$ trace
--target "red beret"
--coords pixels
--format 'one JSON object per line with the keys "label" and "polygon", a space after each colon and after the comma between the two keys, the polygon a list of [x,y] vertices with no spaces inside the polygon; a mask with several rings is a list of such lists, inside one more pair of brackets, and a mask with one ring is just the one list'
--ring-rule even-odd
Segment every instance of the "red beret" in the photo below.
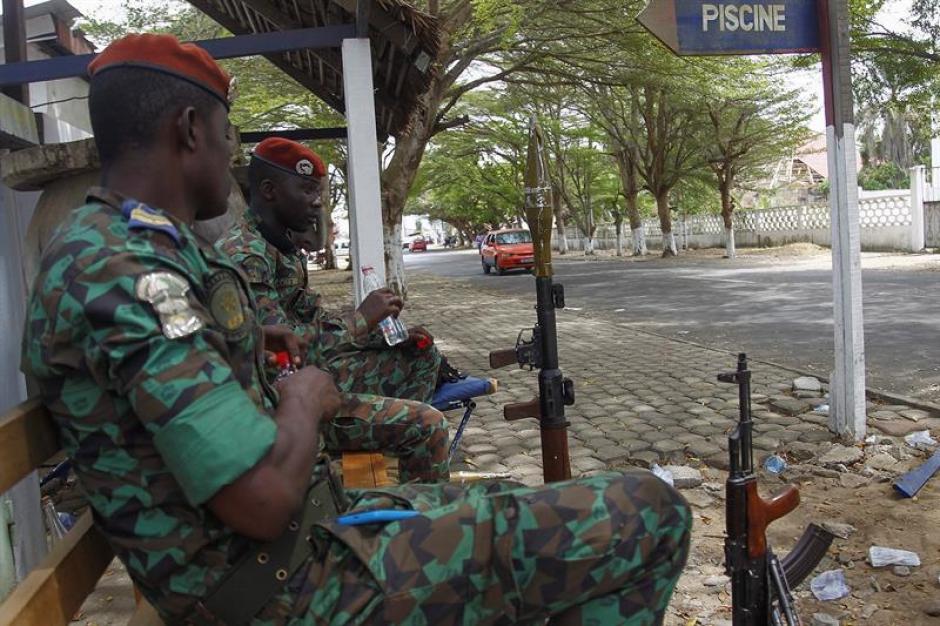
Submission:
{"label": "red beret", "polygon": [[285,138],[272,137],[264,140],[257,145],[253,152],[253,157],[293,174],[304,177],[319,178],[325,176],[327,172],[326,167],[320,156],[302,144]]}
{"label": "red beret", "polygon": [[174,36],[166,34],[131,34],[113,42],[92,60],[88,67],[89,76],[93,77],[102,71],[119,67],[139,67],[163,72],[185,80],[204,89],[221,100],[228,108],[231,80],[228,74],[219,66],[208,52],[193,44],[181,44]]}

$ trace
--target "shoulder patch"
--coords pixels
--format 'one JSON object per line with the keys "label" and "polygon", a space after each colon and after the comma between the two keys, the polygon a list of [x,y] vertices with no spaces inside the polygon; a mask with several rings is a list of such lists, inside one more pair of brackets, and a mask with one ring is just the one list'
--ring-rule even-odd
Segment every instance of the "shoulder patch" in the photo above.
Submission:
{"label": "shoulder patch", "polygon": [[128,221],[128,228],[134,230],[151,230],[161,232],[172,238],[177,245],[181,246],[181,235],[170,219],[158,211],[142,203],[132,200],[126,200],[121,207],[122,214]]}
{"label": "shoulder patch", "polygon": [[239,266],[245,274],[250,284],[267,284],[273,282],[273,277],[268,264],[265,259],[257,255],[250,255],[240,260]]}
{"label": "shoulder patch", "polygon": [[206,283],[209,299],[209,309],[218,324],[231,336],[242,336],[247,328],[245,315],[242,307],[239,288],[236,277],[230,270],[220,270],[210,276]]}
{"label": "shoulder patch", "polygon": [[164,271],[156,271],[138,276],[135,287],[136,296],[141,300],[151,304],[159,317],[163,334],[171,340],[187,336],[203,328],[203,321],[190,305],[187,295],[190,289],[189,283],[182,277],[175,273]]}

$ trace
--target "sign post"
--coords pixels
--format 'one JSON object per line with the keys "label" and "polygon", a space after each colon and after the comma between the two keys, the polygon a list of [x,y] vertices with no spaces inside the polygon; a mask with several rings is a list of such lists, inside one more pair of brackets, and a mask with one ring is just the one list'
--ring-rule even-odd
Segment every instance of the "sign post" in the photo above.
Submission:
{"label": "sign post", "polygon": [[860,442],[866,435],[865,367],[861,269],[855,134],[846,0],[819,0],[819,12],[829,170],[833,276],[833,304],[835,367],[830,383],[830,428],[839,434]]}
{"label": "sign post", "polygon": [[735,55],[822,52],[829,171],[833,270],[834,367],[830,383],[830,428],[844,437],[860,442],[866,435],[865,370],[856,153],[848,29],[848,10],[846,0],[651,0],[636,19],[676,55]]}

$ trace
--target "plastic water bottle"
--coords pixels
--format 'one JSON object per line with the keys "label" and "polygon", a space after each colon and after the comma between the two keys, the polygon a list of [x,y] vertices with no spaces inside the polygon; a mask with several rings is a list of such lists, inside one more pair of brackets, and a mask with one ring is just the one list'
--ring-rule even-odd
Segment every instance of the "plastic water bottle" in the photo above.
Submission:
{"label": "plastic water bottle", "polygon": [[[408,333],[407,329],[403,323],[398,317],[392,316],[388,316],[379,322],[379,327],[387,344],[393,346],[408,340]],[[372,292],[385,287],[379,280],[372,266],[362,267],[364,292],[368,294]]]}

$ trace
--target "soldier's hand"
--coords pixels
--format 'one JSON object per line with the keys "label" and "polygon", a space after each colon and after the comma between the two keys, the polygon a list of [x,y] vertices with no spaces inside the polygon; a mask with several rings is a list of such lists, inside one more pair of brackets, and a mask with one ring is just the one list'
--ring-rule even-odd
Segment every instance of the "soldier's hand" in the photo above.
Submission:
{"label": "soldier's hand", "polygon": [[306,357],[308,346],[307,340],[294,333],[291,328],[285,325],[266,325],[262,327],[266,360],[269,365],[275,365],[275,352],[286,352],[290,355],[291,361],[295,367],[301,367]]}
{"label": "soldier's hand", "polygon": [[278,382],[276,388],[283,399],[293,397],[297,397],[308,403],[312,402],[315,408],[313,409],[321,421],[332,419],[336,414],[340,405],[340,395],[332,376],[324,371],[312,366],[302,368]]}
{"label": "soldier's hand", "polygon": [[403,308],[403,300],[390,289],[384,288],[373,291],[369,294],[358,307],[358,311],[365,319],[370,329],[374,329],[379,322],[389,316],[398,316]]}

